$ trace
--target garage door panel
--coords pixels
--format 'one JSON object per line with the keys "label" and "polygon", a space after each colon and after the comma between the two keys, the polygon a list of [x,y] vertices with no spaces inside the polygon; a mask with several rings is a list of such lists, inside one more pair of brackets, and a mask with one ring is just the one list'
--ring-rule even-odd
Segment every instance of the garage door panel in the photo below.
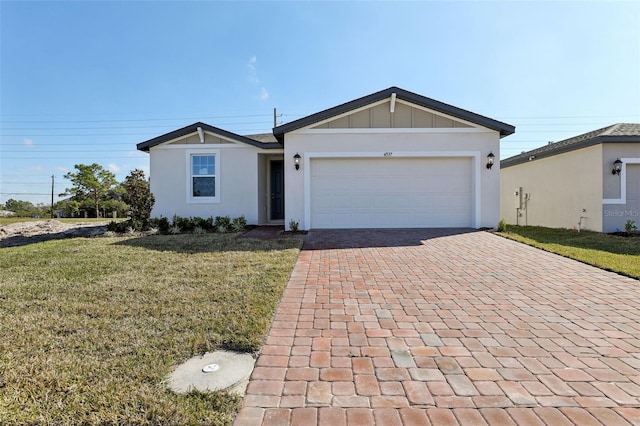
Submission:
{"label": "garage door panel", "polygon": [[470,158],[346,158],[342,159],[311,159],[311,228],[324,228],[463,227],[471,227],[473,222],[472,195],[472,163]]}

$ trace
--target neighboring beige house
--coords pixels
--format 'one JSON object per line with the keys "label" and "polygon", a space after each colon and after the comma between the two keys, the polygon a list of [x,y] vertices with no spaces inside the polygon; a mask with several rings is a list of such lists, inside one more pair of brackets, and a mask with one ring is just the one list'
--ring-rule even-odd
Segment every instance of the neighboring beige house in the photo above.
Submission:
{"label": "neighboring beige house", "polygon": [[495,227],[499,219],[499,173],[498,156],[501,138],[515,132],[512,126],[396,87],[392,87],[274,128],[273,134],[242,136],[202,123],[197,123],[139,144],[137,148],[150,154],[151,189],[156,199],[152,216],[245,216],[249,224],[289,223],[295,220],[301,229],[334,228]]}
{"label": "neighboring beige house", "polygon": [[532,225],[556,228],[585,229],[601,232],[624,231],[625,224],[629,219],[640,225],[640,124],[620,123],[538,148],[501,161],[501,216],[509,224]]}

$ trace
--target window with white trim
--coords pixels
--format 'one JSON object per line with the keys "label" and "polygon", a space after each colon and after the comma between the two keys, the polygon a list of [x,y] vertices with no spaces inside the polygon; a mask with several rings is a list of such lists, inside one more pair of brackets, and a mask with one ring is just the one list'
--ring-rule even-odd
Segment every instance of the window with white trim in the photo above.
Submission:
{"label": "window with white trim", "polygon": [[191,159],[192,169],[192,197],[215,197],[215,155],[192,155]]}
{"label": "window with white trim", "polygon": [[219,176],[219,164],[218,166],[219,153],[217,149],[216,152],[197,152],[189,151],[187,154],[187,201],[191,203],[215,203],[219,202],[219,193],[220,189]]}

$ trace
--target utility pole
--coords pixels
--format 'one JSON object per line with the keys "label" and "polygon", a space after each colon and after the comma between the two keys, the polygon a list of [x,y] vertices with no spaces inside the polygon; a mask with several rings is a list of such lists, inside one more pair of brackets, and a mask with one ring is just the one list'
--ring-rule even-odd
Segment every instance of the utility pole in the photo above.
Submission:
{"label": "utility pole", "polygon": [[[274,106],[273,113],[273,123],[274,127],[277,127],[278,124],[277,119],[278,117],[282,117],[283,114],[278,115],[277,112],[277,110]],[[281,123],[282,125],[282,120]]]}
{"label": "utility pole", "polygon": [[53,220],[54,216],[54,189],[55,177],[53,174],[51,177],[52,181],[51,186],[51,217]]}

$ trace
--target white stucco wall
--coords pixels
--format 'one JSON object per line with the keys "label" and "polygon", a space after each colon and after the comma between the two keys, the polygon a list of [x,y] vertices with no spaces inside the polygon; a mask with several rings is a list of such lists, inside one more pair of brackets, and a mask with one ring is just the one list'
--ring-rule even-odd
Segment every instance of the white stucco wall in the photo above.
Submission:
{"label": "white stucco wall", "polygon": [[[204,217],[229,216],[233,218],[244,215],[250,225],[259,223],[258,200],[258,157],[259,149],[248,145],[240,144],[220,144],[210,145],[188,144],[186,145],[160,145],[150,149],[150,166],[151,190],[156,200],[152,213],[153,218],[163,216],[170,219],[175,215],[186,217]],[[217,174],[220,184],[219,203],[188,203],[187,198],[188,185],[187,178],[187,152],[195,152],[204,154],[211,153],[219,155],[219,170]]]}
{"label": "white stucco wall", "polygon": [[[291,220],[298,221],[301,229],[309,229],[309,224],[305,222],[305,174],[306,172],[305,153],[334,153],[336,158],[346,153],[353,157],[356,153],[378,153],[381,157],[390,152],[396,158],[404,156],[419,156],[421,152],[428,156],[436,152],[462,152],[474,158],[474,163],[478,170],[479,182],[473,182],[474,189],[479,195],[479,209],[476,227],[495,227],[499,219],[500,202],[499,197],[499,147],[500,141],[498,132],[485,129],[460,129],[445,128],[441,129],[335,129],[301,130],[292,132],[285,135],[285,225]],[[486,156],[492,151],[496,157],[493,169],[486,169]],[[292,158],[297,152],[302,156],[301,169],[296,172]],[[446,186],[446,182],[441,183]]]}
{"label": "white stucco wall", "polygon": [[[501,216],[509,224],[514,224],[560,228],[578,228],[580,221],[580,228],[602,232],[602,202],[603,188],[602,145],[596,145],[545,158],[535,159],[531,161],[501,169]],[[525,197],[527,193],[530,198],[523,206],[520,217],[516,217],[516,203],[514,193],[520,186]]]}
{"label": "white stucco wall", "polygon": [[[603,148],[602,167],[604,171],[603,180],[603,198],[609,200],[621,200],[614,203],[603,202],[603,232],[623,231],[625,224],[628,220],[634,221],[636,226],[640,227],[640,143],[606,143]],[[613,163],[617,159],[625,159],[624,171],[619,175],[612,175]],[[625,192],[625,198],[621,197],[623,188]]]}

